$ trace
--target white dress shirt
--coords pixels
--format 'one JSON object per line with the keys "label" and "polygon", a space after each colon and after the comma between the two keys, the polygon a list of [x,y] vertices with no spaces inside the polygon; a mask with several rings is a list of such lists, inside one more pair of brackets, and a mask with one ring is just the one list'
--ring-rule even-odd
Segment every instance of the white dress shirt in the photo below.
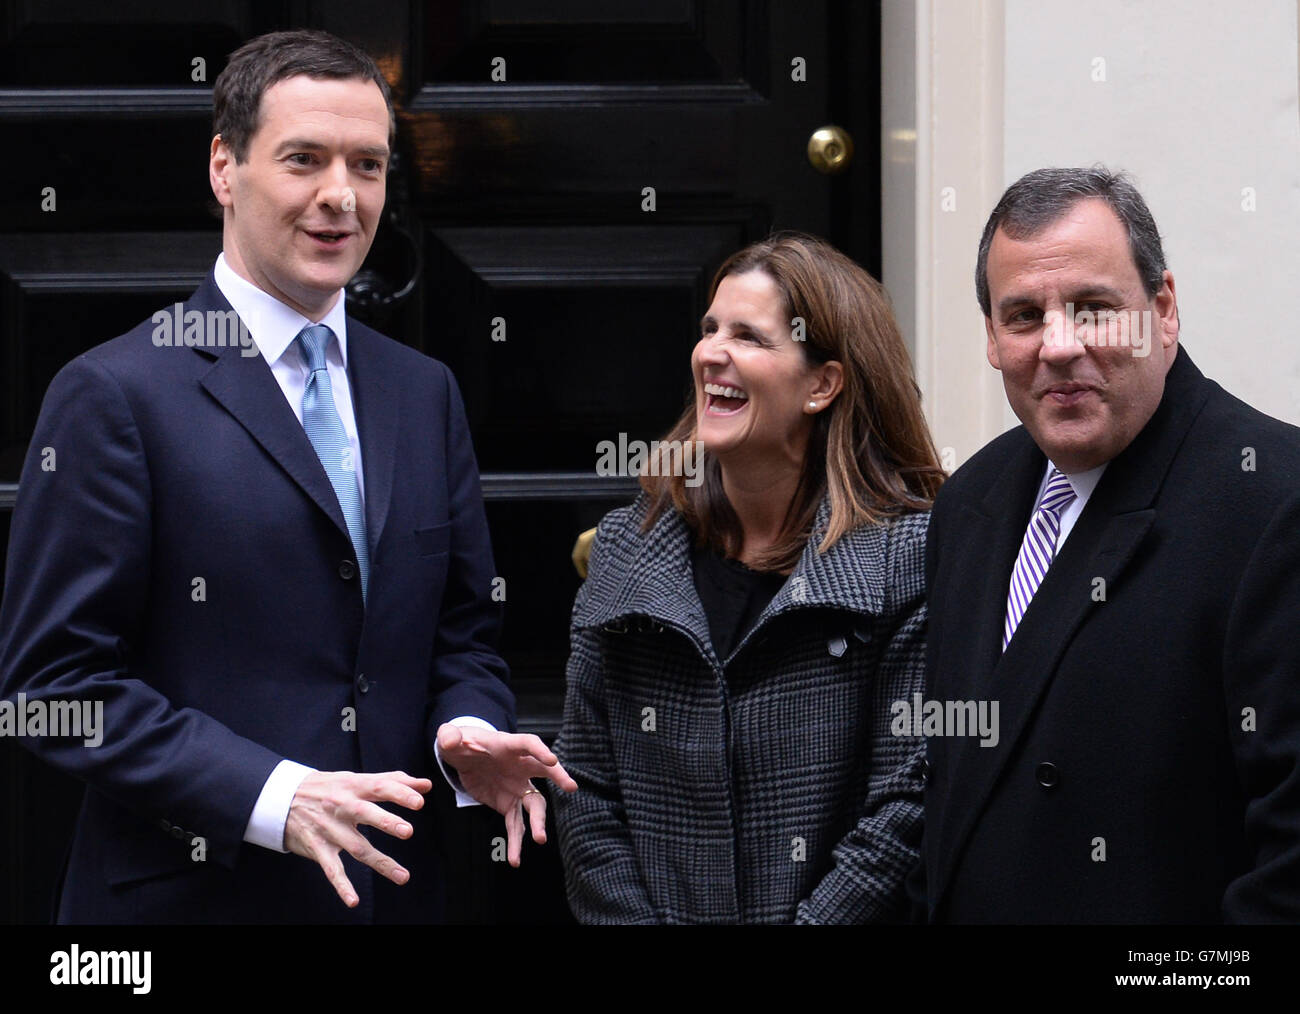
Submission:
{"label": "white dress shirt", "polygon": [[[342,289],[332,308],[318,321],[310,320],[237,274],[220,254],[213,270],[216,284],[244,324],[298,420],[302,423],[302,401],[309,373],[300,345],[295,340],[303,328],[315,323],[328,326],[337,338],[326,351],[326,364],[335,404],[351,446],[363,511],[364,507],[363,459],[347,373],[347,346],[345,294]],[[283,837],[291,803],[303,778],[315,769],[284,758],[273,770],[255,803],[243,840],[283,853]],[[436,759],[447,781],[455,791],[458,806],[478,805],[476,800],[465,792],[435,746]],[[496,731],[490,723],[471,715],[453,719],[453,724]]]}

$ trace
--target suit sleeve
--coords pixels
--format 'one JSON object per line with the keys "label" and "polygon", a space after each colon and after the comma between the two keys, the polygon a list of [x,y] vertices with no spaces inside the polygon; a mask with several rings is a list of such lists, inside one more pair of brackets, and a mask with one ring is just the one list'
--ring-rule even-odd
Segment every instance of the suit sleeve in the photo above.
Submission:
{"label": "suit sleeve", "polygon": [[[586,924],[650,924],[658,921],[643,884],[624,809],[605,703],[603,663],[597,632],[574,628],[571,632],[571,651],[567,667],[566,692],[562,729],[554,748],[561,762],[580,786],[576,793],[551,792],[551,796],[570,907],[577,920]],[[605,565],[599,531],[592,546],[588,578],[578,591],[575,615],[594,584],[593,579]]]}
{"label": "suit sleeve", "polygon": [[492,585],[496,574],[478,470],[461,395],[449,371],[439,364],[445,386],[446,426],[445,448],[450,522],[448,573],[436,624],[431,676],[432,711],[426,732],[429,757],[436,757],[436,731],[441,724],[466,715],[483,719],[501,731],[515,731],[514,697],[508,683],[508,670],[496,647],[501,625],[501,605],[492,600]]}
{"label": "suit sleeve", "polygon": [[209,860],[233,866],[253,804],[281,757],[198,710],[176,707],[139,673],[139,651],[149,619],[152,519],[150,470],[142,437],[125,394],[108,368],[83,355],[61,370],[47,391],[26,460],[11,528],[4,599],[0,612],[0,695],[13,702],[21,692],[25,700],[102,710],[101,743],[50,736],[25,737],[22,743],[44,761],[80,779],[145,819],[170,821],[206,839]]}
{"label": "suit sleeve", "polygon": [[833,867],[798,906],[795,922],[801,924],[850,924],[906,920],[911,914],[907,901],[906,880],[918,862],[922,822],[924,738],[892,734],[892,702],[923,692],[927,618],[921,574],[924,533],[891,541],[894,559],[890,568],[890,594],[906,598],[892,612],[894,623],[875,673],[872,762],[863,814],[854,828],[833,849]]}
{"label": "suit sleeve", "polygon": [[1295,634],[1300,610],[1300,497],[1294,497],[1279,509],[1261,535],[1244,572],[1229,619],[1224,654],[1226,721],[1246,802],[1244,829],[1250,869],[1229,883],[1222,903],[1225,922],[1300,923],[1300,642]]}

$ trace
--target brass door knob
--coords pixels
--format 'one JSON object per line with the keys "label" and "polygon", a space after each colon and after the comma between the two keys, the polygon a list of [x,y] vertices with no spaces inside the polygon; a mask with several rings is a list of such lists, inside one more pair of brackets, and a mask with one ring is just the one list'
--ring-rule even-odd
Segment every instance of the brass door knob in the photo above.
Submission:
{"label": "brass door knob", "polygon": [[829,125],[815,130],[810,137],[807,146],[807,154],[810,162],[817,171],[826,174],[839,174],[847,169],[853,157],[854,147],[852,139],[848,132],[837,126]]}
{"label": "brass door knob", "polygon": [[572,551],[571,557],[575,568],[581,578],[586,579],[588,572],[588,564],[597,528],[592,528],[583,532],[578,536]]}

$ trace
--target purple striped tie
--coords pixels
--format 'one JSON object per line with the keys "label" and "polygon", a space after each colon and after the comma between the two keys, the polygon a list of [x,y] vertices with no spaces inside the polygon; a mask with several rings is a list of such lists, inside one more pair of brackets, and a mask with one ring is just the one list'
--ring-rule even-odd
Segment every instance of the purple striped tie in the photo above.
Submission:
{"label": "purple striped tie", "polygon": [[1052,562],[1060,529],[1061,511],[1077,497],[1066,476],[1053,466],[1046,488],[1031,518],[1011,577],[1002,645],[1004,651]]}

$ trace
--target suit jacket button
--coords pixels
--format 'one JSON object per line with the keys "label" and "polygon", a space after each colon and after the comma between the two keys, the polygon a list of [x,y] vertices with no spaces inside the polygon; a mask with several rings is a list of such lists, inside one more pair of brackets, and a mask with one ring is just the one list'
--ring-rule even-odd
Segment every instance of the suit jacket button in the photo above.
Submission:
{"label": "suit jacket button", "polygon": [[847,649],[847,642],[845,638],[837,636],[828,641],[828,651],[830,655],[836,658],[842,657],[845,653]]}
{"label": "suit jacket button", "polygon": [[921,765],[921,780],[924,782],[928,782],[930,773],[930,766],[928,758],[923,758]]}
{"label": "suit jacket button", "polygon": [[370,688],[370,682],[367,678],[364,673],[358,675],[356,681],[356,685],[359,692],[363,694],[367,693]]}
{"label": "suit jacket button", "polygon": [[1039,784],[1046,788],[1051,788],[1056,786],[1060,780],[1059,772],[1056,766],[1050,762],[1042,762],[1037,768],[1036,777]]}
{"label": "suit jacket button", "polygon": [[338,573],[340,577],[345,580],[351,580],[355,575],[356,567],[352,560],[345,560],[341,561],[338,567]]}

